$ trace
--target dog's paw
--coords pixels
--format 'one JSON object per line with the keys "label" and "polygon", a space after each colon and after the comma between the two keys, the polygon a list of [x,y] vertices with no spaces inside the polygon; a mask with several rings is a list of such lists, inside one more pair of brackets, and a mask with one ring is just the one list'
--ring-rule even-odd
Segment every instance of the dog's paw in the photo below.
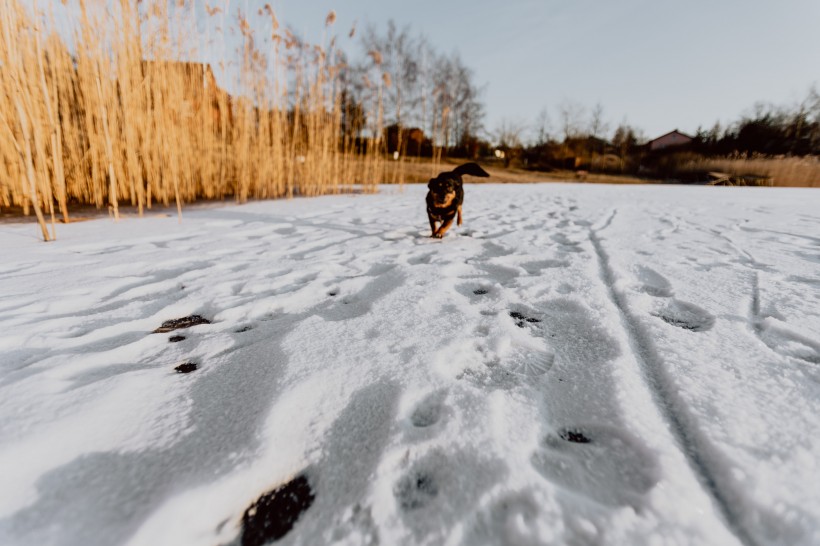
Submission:
{"label": "dog's paw", "polygon": [[439,233],[434,233],[434,234],[430,236],[433,238],[439,239],[443,238],[443,234]]}

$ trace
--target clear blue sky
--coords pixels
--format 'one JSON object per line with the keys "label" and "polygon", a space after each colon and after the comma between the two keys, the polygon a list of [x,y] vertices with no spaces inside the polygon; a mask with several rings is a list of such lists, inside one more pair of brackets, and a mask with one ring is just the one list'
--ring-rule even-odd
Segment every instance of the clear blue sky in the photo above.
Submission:
{"label": "clear blue sky", "polygon": [[[487,109],[486,127],[491,130],[504,118],[533,125],[539,110],[546,106],[557,131],[559,103],[569,99],[590,108],[600,101],[611,128],[625,118],[651,138],[676,128],[692,134],[700,124],[708,128],[716,121],[732,121],[758,101],[786,104],[804,98],[811,84],[820,82],[820,0],[436,0],[395,1],[375,0],[275,0],[271,2],[281,22],[288,24],[308,38],[321,39],[326,13],[333,8],[338,15],[335,31],[343,35],[356,20],[360,26],[371,22],[382,28],[389,18],[426,36],[439,52],[459,51],[466,64],[475,70],[477,84],[487,85],[483,96]],[[233,0],[232,6],[256,8],[263,3],[254,0]]]}
{"label": "clear blue sky", "polygon": [[[465,63],[474,70],[476,83],[485,89],[482,97],[486,107],[485,129],[493,131],[503,119],[534,127],[539,111],[546,107],[551,118],[553,135],[559,132],[558,106],[571,100],[590,109],[600,102],[611,130],[625,119],[651,139],[675,128],[693,134],[699,126],[710,128],[717,120],[725,126],[760,101],[786,105],[804,99],[811,85],[820,85],[820,0],[402,0],[268,0],[283,25],[289,25],[310,41],[322,41],[326,14],[334,9],[338,18],[333,30],[342,40],[342,46],[351,53],[360,51],[346,39],[354,20],[359,28],[371,23],[383,29],[391,17],[400,26],[408,25],[414,34],[424,34],[439,53],[459,52]],[[267,0],[230,0],[231,12],[240,9],[254,17]],[[201,9],[203,2],[224,8],[228,0],[194,0]]]}

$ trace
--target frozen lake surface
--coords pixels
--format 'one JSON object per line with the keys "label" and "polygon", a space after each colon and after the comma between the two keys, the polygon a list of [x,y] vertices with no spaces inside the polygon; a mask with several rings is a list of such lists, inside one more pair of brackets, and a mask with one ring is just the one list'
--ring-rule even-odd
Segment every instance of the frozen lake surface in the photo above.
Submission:
{"label": "frozen lake surface", "polygon": [[[175,217],[92,221],[57,227],[58,241],[44,245],[34,224],[0,224],[0,543],[7,545],[166,545],[289,544],[671,544],[820,545],[820,191],[799,189],[697,187],[467,184],[463,224],[440,241],[429,238],[422,186],[383,189],[381,194],[275,201],[184,211],[181,224]],[[167,321],[193,316],[199,324],[153,333]]]}

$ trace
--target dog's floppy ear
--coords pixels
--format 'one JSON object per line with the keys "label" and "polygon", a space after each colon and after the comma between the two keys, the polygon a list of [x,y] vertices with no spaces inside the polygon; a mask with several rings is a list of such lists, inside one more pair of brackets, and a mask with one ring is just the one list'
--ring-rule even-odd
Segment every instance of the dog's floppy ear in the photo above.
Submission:
{"label": "dog's floppy ear", "polygon": [[427,188],[433,190],[433,184],[436,179],[430,179],[427,186],[429,187]]}
{"label": "dog's floppy ear", "polygon": [[471,162],[459,166],[451,172],[457,176],[466,175],[481,177],[489,177],[490,175],[485,171],[477,164]]}

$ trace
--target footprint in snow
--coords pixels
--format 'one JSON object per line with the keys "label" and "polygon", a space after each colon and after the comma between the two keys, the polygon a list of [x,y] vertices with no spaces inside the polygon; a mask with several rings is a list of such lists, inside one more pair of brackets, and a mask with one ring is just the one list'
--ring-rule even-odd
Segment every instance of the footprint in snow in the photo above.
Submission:
{"label": "footprint in snow", "polygon": [[670,282],[664,277],[649,267],[639,266],[637,269],[637,277],[640,283],[639,290],[651,296],[663,298],[671,297],[673,293]]}
{"label": "footprint in snow", "polygon": [[507,463],[466,451],[446,452],[436,448],[415,461],[395,482],[393,492],[397,507],[402,514],[405,524],[412,529],[415,539],[414,543],[430,543],[422,537],[439,535],[449,530],[443,527],[447,521],[459,521],[467,515],[474,512],[485,492],[504,478]]}
{"label": "footprint in snow", "polygon": [[563,283],[556,288],[556,292],[559,294],[566,295],[573,293],[575,291],[574,288],[570,285],[566,283]]}
{"label": "footprint in snow", "polygon": [[446,391],[441,391],[432,393],[423,399],[416,407],[410,417],[410,421],[414,427],[421,428],[429,427],[439,422],[444,411],[444,401],[447,395]]}
{"label": "footprint in snow", "polygon": [[[543,501],[536,496],[531,489],[504,495],[487,506],[483,507],[475,517],[474,523],[462,544],[512,544],[520,546],[534,546],[544,544],[544,540],[538,526],[543,525],[544,517]],[[564,543],[560,539],[554,543]]]}
{"label": "footprint in snow", "polygon": [[540,376],[545,374],[553,367],[555,359],[555,354],[544,350],[523,350],[519,351],[513,350],[510,354],[506,356],[504,365],[505,369],[519,376],[532,377]]}
{"label": "footprint in snow", "polygon": [[513,253],[514,250],[495,243],[490,241],[489,241],[482,244],[482,252],[480,257],[484,259],[491,258],[495,258],[507,256]]}
{"label": "footprint in snow", "polygon": [[374,303],[388,294],[403,283],[404,277],[401,273],[389,267],[382,270],[375,268],[365,275],[371,279],[358,293],[345,294],[338,298],[340,291],[336,288],[327,294],[334,299],[332,303],[317,314],[326,321],[343,321],[356,318],[367,314]]}
{"label": "footprint in snow", "polygon": [[711,329],[715,321],[715,317],[703,309],[693,304],[681,301],[676,299],[672,299],[663,307],[652,314],[665,322],[673,326],[696,332],[703,332]]}
{"label": "footprint in snow", "polygon": [[485,284],[478,284],[474,282],[467,282],[456,286],[455,289],[458,293],[468,298],[473,303],[479,303],[484,297],[492,292],[492,286]]}
{"label": "footprint in snow", "polygon": [[[555,361],[555,353],[542,344],[539,348],[520,346],[513,347],[504,357],[504,368],[509,371],[519,376],[534,377],[544,375],[552,368]],[[515,322],[516,326],[522,329],[540,323],[541,319],[536,318],[520,311],[510,311],[509,315]]]}
{"label": "footprint in snow", "polygon": [[643,496],[657,484],[660,478],[659,466],[655,455],[635,438],[624,431],[604,426],[575,426],[564,428],[548,435],[530,459],[534,469],[549,481],[577,494],[583,495],[601,504],[612,506],[630,505],[634,507],[640,504]]}
{"label": "footprint in snow", "polygon": [[520,274],[519,268],[491,263],[476,263],[476,268],[487,274],[480,277],[488,278],[491,281],[499,285],[505,286],[513,283]]}
{"label": "footprint in snow", "polygon": [[437,483],[437,479],[434,474],[421,471],[413,471],[402,478],[397,484],[394,491],[395,495],[400,507],[406,511],[418,509],[427,505],[439,494],[439,488]]}

